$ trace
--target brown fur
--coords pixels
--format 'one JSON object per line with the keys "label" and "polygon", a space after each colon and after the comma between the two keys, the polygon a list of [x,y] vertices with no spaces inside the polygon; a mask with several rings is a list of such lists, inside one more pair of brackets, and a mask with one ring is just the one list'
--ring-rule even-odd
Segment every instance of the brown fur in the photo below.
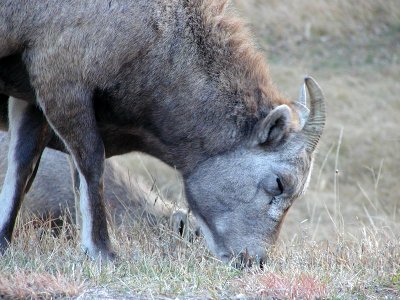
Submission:
{"label": "brown fur", "polygon": [[[190,136],[196,135],[201,139],[207,137],[208,142],[200,142],[207,147],[200,150],[196,141],[190,141],[190,145],[177,148],[173,145],[168,146],[173,148],[166,152],[166,145],[161,145],[159,138],[143,128],[128,128],[129,134],[146,140],[150,143],[149,147],[137,149],[152,154],[179,168],[192,169],[203,155],[209,156],[227,150],[247,136],[257,121],[265,117],[272,108],[282,104],[289,104],[288,100],[282,98],[272,84],[265,60],[260,52],[256,50],[250,38],[251,36],[242,23],[229,9],[225,9],[228,1],[223,0],[219,1],[204,0],[200,1],[161,1],[154,1],[147,5],[155,11],[149,19],[149,26],[155,27],[156,35],[145,32],[145,41],[157,43],[163,42],[168,43],[179,33],[185,32],[182,38],[188,42],[180,51],[176,67],[182,68],[186,59],[191,62],[187,67],[193,68],[185,76],[200,76],[200,81],[193,87],[194,91],[182,91],[187,95],[186,99],[197,99],[202,91],[202,81],[213,80],[218,87],[218,100],[208,99],[206,106],[210,112],[212,109],[220,120],[228,124],[210,123],[205,132],[193,132],[199,129],[197,124],[187,124],[187,132],[165,133],[169,135]],[[79,57],[80,53],[74,53],[77,57],[70,61],[65,61],[59,56],[48,62],[51,70],[56,65],[63,69],[70,64],[82,63],[84,73],[74,76],[86,80],[93,77],[93,83],[103,85],[105,89],[113,83],[106,81],[101,71],[112,70],[111,60],[109,65],[104,66],[102,70],[96,70],[90,65],[85,65],[97,59],[94,55],[91,59],[83,58],[83,62]],[[204,104],[192,101],[179,104],[189,106],[185,109],[198,117],[194,119],[179,109],[179,115],[171,115],[170,119],[180,123],[192,119],[197,123],[202,123],[201,116],[205,114]],[[142,70],[138,69],[138,73],[145,72],[144,80],[152,84],[154,79],[145,76],[154,76],[154,71],[165,67],[159,64],[163,60],[148,62],[143,58],[150,68]],[[165,56],[164,49],[142,50],[153,52],[161,57]],[[174,153],[183,151],[179,157],[187,157],[189,152],[191,157],[182,161],[177,161]],[[167,79],[172,83],[183,76],[171,69],[171,76],[175,76],[175,80]],[[163,88],[162,94],[176,93],[175,88],[171,90]],[[140,113],[144,109],[143,104],[134,109]],[[132,46],[125,43],[120,45],[121,50]],[[43,78],[46,87],[50,79],[48,75]],[[176,25],[174,19],[178,16],[183,20]],[[59,22],[50,20],[46,17],[43,22]],[[228,135],[233,135],[235,139],[227,140]],[[183,27],[174,29],[171,24]],[[162,153],[157,153],[156,149],[162,148]],[[18,28],[22,24],[12,24]],[[143,55],[142,52],[130,55]],[[138,68],[133,66],[132,73]],[[179,49],[182,45],[173,45]],[[132,40],[132,44],[140,42]],[[114,97],[122,97],[116,93]],[[154,110],[155,115],[161,113]],[[93,15],[100,12],[92,11]],[[160,74],[158,80],[163,80]],[[137,85],[131,88],[137,90]],[[226,116],[222,120],[219,116]],[[42,92],[47,93],[47,88]]]}
{"label": "brown fur", "polygon": [[[204,41],[199,50],[206,56],[204,60],[205,63],[204,68],[208,69],[208,72],[219,79],[226,91],[240,93],[242,97],[244,106],[249,113],[254,114],[267,107],[269,109],[281,104],[289,104],[289,101],[281,97],[272,84],[266,62],[264,57],[255,47],[251,39],[251,34],[244,25],[242,20],[238,18],[230,11],[226,12],[225,8],[228,2],[227,0],[218,1],[208,0],[194,1],[188,7],[191,14],[189,18],[193,20],[190,25],[196,40]],[[237,79],[232,82],[232,78]]]}

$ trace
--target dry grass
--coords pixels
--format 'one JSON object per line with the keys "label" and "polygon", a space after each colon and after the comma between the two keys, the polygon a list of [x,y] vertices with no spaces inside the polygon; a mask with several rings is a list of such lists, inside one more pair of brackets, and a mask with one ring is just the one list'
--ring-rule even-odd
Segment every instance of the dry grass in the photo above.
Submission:
{"label": "dry grass", "polygon": [[143,224],[135,224],[127,230],[113,230],[112,235],[113,242],[121,257],[113,264],[89,260],[79,249],[79,243],[75,236],[70,234],[73,228],[63,228],[56,238],[49,228],[43,227],[38,228],[29,223],[23,227],[13,245],[0,260],[0,295],[7,296],[11,299],[45,299],[78,296],[80,300],[101,297],[121,298],[130,297],[136,299],[140,297],[147,298],[228,298],[235,297],[239,299],[248,297],[290,299],[337,298],[361,297],[376,298],[388,297],[394,299],[400,296],[400,243],[397,235],[388,228],[374,228],[360,225],[358,235],[340,234],[329,241],[314,242],[306,234],[295,237],[291,240],[282,240],[270,251],[269,258],[262,270],[255,268],[244,270],[238,270],[215,260],[204,246],[201,239],[189,243],[174,236],[163,223],[155,229],[145,228]]}
{"label": "dry grass", "polygon": [[0,280],[0,295],[1,299],[27,299],[31,298],[38,299],[49,299],[65,297],[72,297],[77,295],[83,291],[83,284],[79,282],[71,282],[65,279],[62,274],[53,275],[46,272],[41,273],[29,272],[23,269],[18,272],[14,271],[9,273],[2,273]]}
{"label": "dry grass", "polygon": [[[310,189],[306,196],[295,203],[286,219],[279,242],[271,251],[264,269],[237,270],[217,261],[208,253],[201,240],[191,243],[177,240],[164,223],[156,229],[150,229],[139,223],[112,232],[113,243],[121,258],[115,264],[103,264],[87,259],[81,252],[73,228],[63,228],[59,237],[54,237],[48,227],[42,226],[39,231],[32,222],[26,226],[18,225],[17,237],[9,251],[0,260],[0,294],[13,298],[50,298],[78,296],[80,300],[100,297],[163,298],[224,298],[335,299],[398,299],[400,295],[400,209],[398,187],[400,164],[400,136],[399,132],[400,108],[400,4],[398,0],[332,1],[279,1],[235,0],[238,11],[248,20],[261,48],[265,50],[270,58],[270,67],[277,85],[290,99],[295,97],[303,75],[310,74],[317,78],[327,96],[328,122],[318,153]],[[145,157],[129,156],[128,161],[153,184],[155,179],[158,192],[179,202],[183,199],[179,176],[173,171]]]}
{"label": "dry grass", "polygon": [[305,239],[298,239],[288,242],[283,242],[274,249],[267,273],[246,275],[241,281],[247,293],[254,293],[254,287],[262,288],[256,292],[265,295],[288,299],[341,298],[360,297],[381,299],[387,296],[394,299],[400,296],[399,283],[393,279],[397,276],[400,265],[400,253],[398,249],[399,243],[393,236],[389,236],[383,231],[372,232],[363,227],[363,237],[339,237],[335,240],[320,242],[312,242]]}

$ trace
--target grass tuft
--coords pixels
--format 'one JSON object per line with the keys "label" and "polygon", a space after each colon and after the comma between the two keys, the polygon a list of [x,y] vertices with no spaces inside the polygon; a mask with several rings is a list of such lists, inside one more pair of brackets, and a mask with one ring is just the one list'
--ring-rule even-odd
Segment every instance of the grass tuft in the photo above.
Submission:
{"label": "grass tuft", "polygon": [[34,271],[30,272],[23,269],[19,270],[14,269],[12,272],[1,272],[0,283],[0,299],[49,299],[71,297],[79,295],[84,290],[84,284],[78,280],[74,281],[68,280],[61,274],[53,275],[46,272],[40,273]]}

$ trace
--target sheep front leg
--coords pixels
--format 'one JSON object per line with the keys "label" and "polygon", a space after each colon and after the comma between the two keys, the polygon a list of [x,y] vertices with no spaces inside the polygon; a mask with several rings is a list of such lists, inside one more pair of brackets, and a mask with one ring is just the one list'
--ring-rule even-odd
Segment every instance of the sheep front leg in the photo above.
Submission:
{"label": "sheep front leg", "polygon": [[80,194],[79,190],[80,186],[79,175],[78,169],[76,167],[72,156],[70,155],[69,154],[68,159],[70,169],[72,182],[72,186],[74,197],[75,224],[79,230],[82,228],[82,220],[80,214],[80,202],[79,204],[80,198]]}
{"label": "sheep front leg", "polygon": [[81,236],[82,249],[93,258],[113,259],[116,255],[112,252],[107,227],[107,223],[103,198],[103,178],[105,154],[104,146],[96,123],[94,110],[92,104],[92,96],[89,91],[79,86],[68,86],[67,90],[55,91],[47,88],[42,94],[39,90],[39,95],[42,95],[38,100],[47,120],[54,131],[62,140],[71,156],[79,174],[79,186],[80,210],[82,219]]}
{"label": "sheep front leg", "polygon": [[8,155],[8,163],[7,170],[0,196],[0,253],[4,252],[11,240],[16,218],[24,196],[33,181],[41,155],[51,136],[50,129],[46,121],[40,111],[34,106],[22,100],[14,98],[10,98],[9,103],[9,133],[10,141]]}

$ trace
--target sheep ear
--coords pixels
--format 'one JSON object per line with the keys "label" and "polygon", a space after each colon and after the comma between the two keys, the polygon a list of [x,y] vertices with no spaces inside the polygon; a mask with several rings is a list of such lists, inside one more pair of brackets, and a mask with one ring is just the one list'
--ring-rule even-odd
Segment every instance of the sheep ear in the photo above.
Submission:
{"label": "sheep ear", "polygon": [[259,121],[255,128],[253,136],[253,144],[256,145],[262,145],[260,144],[271,146],[278,145],[283,141],[290,129],[292,121],[292,117],[290,108],[286,105],[280,105],[274,109],[263,119]]}

